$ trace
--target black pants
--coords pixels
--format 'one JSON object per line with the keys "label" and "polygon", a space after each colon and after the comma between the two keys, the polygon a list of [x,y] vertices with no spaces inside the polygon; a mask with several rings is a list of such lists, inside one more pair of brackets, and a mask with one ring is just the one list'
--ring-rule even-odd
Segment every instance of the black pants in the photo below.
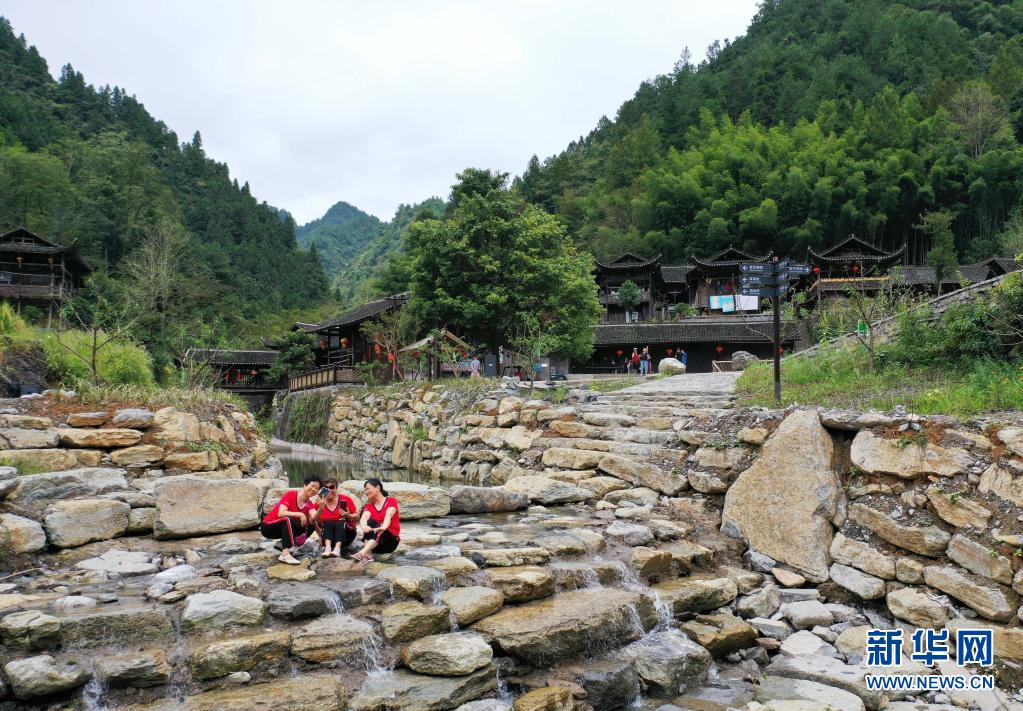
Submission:
{"label": "black pants", "polygon": [[335,545],[340,543],[343,547],[347,547],[355,538],[356,534],[356,530],[345,525],[344,521],[340,520],[327,520],[322,522],[322,537],[323,541],[329,541]]}
{"label": "black pants", "polygon": [[300,536],[306,536],[311,532],[309,528],[301,526],[298,522],[286,516],[279,521],[271,524],[261,523],[260,528],[260,532],[265,538],[277,540],[280,539],[284,548],[292,548],[299,544],[295,540]]}
{"label": "black pants", "polygon": [[[373,550],[374,553],[386,554],[394,551],[400,542],[399,538],[389,531],[386,530],[379,533],[371,532],[364,534],[364,540],[378,540],[378,544]],[[378,521],[371,519],[367,522],[370,527],[377,527],[381,525]]]}

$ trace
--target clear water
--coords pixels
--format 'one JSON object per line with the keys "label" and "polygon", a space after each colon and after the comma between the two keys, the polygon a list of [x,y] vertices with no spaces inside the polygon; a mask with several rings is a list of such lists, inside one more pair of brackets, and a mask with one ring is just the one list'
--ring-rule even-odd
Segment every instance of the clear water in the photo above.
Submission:
{"label": "clear water", "polygon": [[384,482],[393,481],[407,482],[441,486],[446,483],[407,470],[382,468],[367,462],[360,457],[349,455],[316,453],[279,448],[275,450],[275,454],[281,462],[288,475],[290,484],[294,486],[300,485],[306,476],[318,476],[326,478],[334,478],[339,481],[352,480],[363,480],[370,477],[376,477]]}

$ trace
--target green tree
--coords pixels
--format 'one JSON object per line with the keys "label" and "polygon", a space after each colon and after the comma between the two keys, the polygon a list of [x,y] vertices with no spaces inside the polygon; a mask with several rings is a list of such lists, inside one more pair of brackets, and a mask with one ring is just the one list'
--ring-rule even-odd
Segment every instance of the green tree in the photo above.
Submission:
{"label": "green tree", "polygon": [[293,331],[284,335],[278,342],[276,346],[279,354],[268,371],[268,379],[275,382],[285,383],[289,376],[311,369],[315,366],[315,340],[313,336],[303,331]]}
{"label": "green tree", "polygon": [[412,224],[407,235],[407,248],[412,256],[407,313],[418,332],[446,325],[453,330],[463,329],[469,336],[486,342],[494,353],[508,335],[527,313],[552,319],[562,341],[561,356],[584,359],[592,352],[593,327],[601,311],[592,277],[592,258],[577,251],[561,223],[538,207],[530,205],[507,188],[507,174],[471,168],[459,173],[445,219],[426,220]]}
{"label": "green tree", "polygon": [[642,293],[638,286],[632,281],[628,280],[621,285],[617,292],[617,299],[619,303],[626,311],[626,323],[629,318],[628,314],[632,312],[640,302],[642,298]]}
{"label": "green tree", "polygon": [[929,212],[921,216],[921,223],[916,227],[931,237],[932,246],[928,254],[928,263],[934,270],[939,295],[945,279],[956,274],[959,267],[954,238],[951,226],[955,216],[950,212],[946,211]]}

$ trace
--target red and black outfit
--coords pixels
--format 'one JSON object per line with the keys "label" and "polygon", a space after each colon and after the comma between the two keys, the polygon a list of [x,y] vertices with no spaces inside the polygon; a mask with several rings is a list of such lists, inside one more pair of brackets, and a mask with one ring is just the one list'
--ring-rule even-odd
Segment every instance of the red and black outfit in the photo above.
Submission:
{"label": "red and black outfit", "polygon": [[[308,499],[305,506],[300,507],[298,503],[298,489],[292,489],[285,492],[278,503],[270,510],[261,523],[260,528],[261,534],[268,539],[280,540],[285,549],[295,547],[303,544],[312,529],[311,514],[316,508]],[[307,525],[303,527],[296,518],[278,515],[282,504],[286,506],[288,511],[305,513],[307,518]]]}
{"label": "red and black outfit", "polygon": [[322,541],[330,540],[335,545],[339,543],[346,547],[354,541],[356,534],[356,527],[354,521],[349,521],[343,518],[344,513],[357,514],[358,510],[352,498],[342,494],[338,494],[338,503],[332,510],[326,503],[320,513],[319,520],[322,527]]}
{"label": "red and black outfit", "polygon": [[400,541],[400,530],[399,511],[397,502],[393,497],[387,496],[379,509],[368,501],[364,510],[368,510],[370,514],[368,525],[374,528],[381,526],[388,508],[394,508],[394,513],[387,529],[378,533],[373,531],[364,534],[364,540],[378,540],[377,546],[373,549],[373,553],[385,554],[393,552],[397,547]]}

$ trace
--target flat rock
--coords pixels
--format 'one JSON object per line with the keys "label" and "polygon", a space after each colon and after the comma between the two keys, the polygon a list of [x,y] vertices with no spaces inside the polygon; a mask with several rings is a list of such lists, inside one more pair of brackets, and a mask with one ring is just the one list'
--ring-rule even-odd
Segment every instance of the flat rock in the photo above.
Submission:
{"label": "flat rock", "polygon": [[111,426],[123,428],[142,429],[148,428],[154,422],[154,413],[146,409],[138,408],[124,408],[116,411],[110,421]]}
{"label": "flat rock", "polygon": [[308,661],[321,663],[339,660],[369,662],[369,654],[374,645],[375,634],[372,624],[348,615],[338,614],[309,622],[303,626],[293,630],[291,642],[291,655]]}
{"label": "flat rock", "polygon": [[668,631],[649,634],[621,650],[619,657],[632,662],[639,676],[648,685],[650,695],[662,697],[672,697],[705,684],[711,662],[711,654],[705,649],[687,638],[685,634],[678,631]]}
{"label": "flat rock", "polygon": [[379,580],[389,583],[396,592],[420,599],[428,598],[445,584],[446,579],[443,573],[435,569],[424,566],[411,566],[401,565],[387,568],[376,576]]}
{"label": "flat rock", "polygon": [[473,627],[496,645],[497,650],[534,664],[546,664],[580,655],[598,647],[617,647],[637,639],[656,624],[657,617],[652,599],[638,593],[610,588],[564,592],[546,600],[505,608],[499,612],[476,623]]}
{"label": "flat rock", "polygon": [[266,615],[267,605],[261,600],[226,590],[218,590],[211,592],[194,594],[187,597],[181,617],[181,629],[186,632],[206,632],[225,627],[254,625],[263,623]]}
{"label": "flat rock", "polygon": [[134,706],[132,711],[252,711],[265,708],[271,703],[277,708],[299,711],[342,711],[347,708],[344,702],[346,695],[341,679],[335,674],[304,673],[294,677],[284,676],[268,683],[231,687],[202,692],[182,697],[170,696],[148,704]]}
{"label": "flat rock", "polygon": [[170,680],[172,669],[167,661],[165,651],[158,649],[146,649],[118,654],[105,654],[95,662],[95,675],[101,683],[110,688],[143,688],[167,684]]}
{"label": "flat rock", "polygon": [[722,657],[753,645],[758,635],[755,628],[726,611],[697,615],[694,619],[682,621],[679,625],[686,633],[700,645],[704,647],[715,657]]}
{"label": "flat rock", "polygon": [[504,601],[504,595],[497,589],[481,586],[471,586],[467,587],[454,587],[447,590],[441,595],[441,600],[450,610],[459,626],[463,627],[495,613],[503,607]]}
{"label": "flat rock", "polygon": [[761,702],[780,701],[803,701],[816,702],[838,711],[865,711],[865,706],[862,700],[856,695],[842,689],[812,681],[774,676],[765,676],[760,678],[755,690],[756,699]]}
{"label": "flat rock", "polygon": [[653,533],[649,527],[641,524],[629,523],[622,521],[615,521],[606,528],[604,534],[606,538],[623,543],[630,546],[644,546],[652,542],[655,539]]}
{"label": "flat rock", "polygon": [[991,493],[1002,499],[1015,505],[1023,507],[1023,477],[1014,477],[1008,469],[999,466],[995,461],[983,472],[977,489],[982,493]]}
{"label": "flat rock", "polygon": [[747,540],[749,546],[793,568],[814,582],[827,580],[829,560],[828,556],[833,534],[832,521],[837,517],[843,495],[840,481],[831,467],[834,454],[832,439],[822,425],[816,411],[800,410],[788,415],[763,446],[761,454],[748,469],[741,474],[727,492],[722,517],[722,531]]}
{"label": "flat rock", "polygon": [[30,649],[43,650],[54,646],[59,642],[60,622],[56,617],[41,612],[37,610],[26,610],[5,615],[0,621],[0,636],[5,646],[14,649]]}
{"label": "flat rock", "polygon": [[833,624],[833,615],[822,603],[812,600],[793,602],[783,604],[779,610],[782,615],[791,622],[796,629],[808,629],[818,625],[827,627]]}
{"label": "flat rock", "polygon": [[739,598],[736,603],[736,612],[744,617],[769,617],[777,611],[780,605],[780,597],[778,588],[774,585],[765,585],[764,587],[748,595]]}
{"label": "flat rock", "polygon": [[928,595],[923,589],[914,587],[907,587],[887,593],[886,600],[889,609],[894,616],[909,623],[915,627],[922,628],[942,629],[948,620],[948,616],[942,604]]}
{"label": "flat rock", "polygon": [[552,574],[543,568],[531,566],[517,566],[488,570],[486,576],[487,584],[501,593],[506,602],[520,603],[549,597],[555,593],[555,580]]}
{"label": "flat rock", "polygon": [[451,513],[487,513],[513,511],[526,508],[529,503],[529,498],[524,492],[511,490],[500,487],[482,487],[457,485],[450,488],[450,499]]}
{"label": "flat rock", "polygon": [[497,688],[497,672],[491,665],[464,676],[426,676],[402,670],[386,672],[369,676],[358,691],[350,700],[347,708],[353,711],[387,711],[391,709],[452,709],[480,697]]}
{"label": "flat rock", "polygon": [[23,701],[45,697],[69,691],[83,685],[89,678],[89,673],[83,668],[77,665],[60,663],[48,654],[11,661],[4,665],[4,670],[12,692],[16,698]]}
{"label": "flat rock", "polygon": [[59,437],[57,431],[52,429],[45,430],[21,428],[6,428],[0,427],[0,450],[38,449],[58,447]]}
{"label": "flat rock", "polygon": [[152,554],[140,551],[134,552],[112,549],[99,556],[83,560],[76,564],[76,569],[85,570],[100,571],[125,576],[143,575],[155,573],[159,570],[153,561]]}
{"label": "flat rock", "polygon": [[85,427],[97,427],[105,424],[108,418],[108,413],[105,411],[95,411],[93,412],[86,412],[70,413],[67,418],[67,425],[74,428]]}
{"label": "flat rock", "polygon": [[390,587],[388,583],[376,579],[361,577],[357,577],[338,581],[322,580],[316,584],[327,588],[337,595],[343,608],[348,609],[361,606],[375,604],[386,601],[390,595]]}
{"label": "flat rock", "polygon": [[579,671],[573,675],[573,680],[582,687],[586,694],[587,702],[595,709],[614,709],[626,707],[636,699],[640,684],[639,676],[634,664],[622,664],[620,659],[611,658],[607,659],[589,659],[580,665]]}
{"label": "flat rock", "polygon": [[333,591],[317,585],[298,583],[287,583],[274,586],[266,598],[270,614],[287,619],[298,619],[323,616],[339,610],[339,600]]}
{"label": "flat rock", "polygon": [[878,551],[876,547],[845,536],[841,533],[836,533],[830,549],[831,555],[835,562],[858,569],[873,576],[888,580],[895,580],[895,558]]}
{"label": "flat rock", "polygon": [[593,497],[593,493],[587,489],[582,488],[569,483],[542,476],[528,475],[524,476],[518,476],[508,480],[504,485],[506,489],[526,495],[531,502],[538,503],[545,505],[585,501]]}
{"label": "flat rock", "polygon": [[291,644],[291,634],[283,631],[275,631],[214,641],[191,650],[188,660],[194,676],[199,679],[212,679],[222,677],[235,672],[251,670],[261,663],[273,664],[282,660],[288,655]]}
{"label": "flat rock", "polygon": [[1013,581],[1013,571],[1012,564],[1009,559],[993,550],[989,545],[979,543],[959,533],[952,537],[945,554],[952,560],[971,572],[993,580],[1006,585],[1011,585]]}
{"label": "flat rock", "polygon": [[548,686],[540,688],[533,689],[516,699],[513,705],[513,711],[574,711],[575,706],[571,690],[564,686]]}
{"label": "flat rock", "polygon": [[458,632],[424,637],[410,643],[402,650],[402,659],[405,665],[414,672],[438,676],[459,676],[469,674],[479,669],[490,665],[493,658],[493,651],[487,642],[478,634],[470,632]]}
{"label": "flat rock", "polygon": [[550,559],[551,555],[548,549],[537,547],[529,548],[483,549],[468,551],[468,557],[479,565],[490,567],[501,567],[531,565],[545,565]]}
{"label": "flat rock", "polygon": [[123,535],[128,529],[130,505],[121,501],[101,499],[58,500],[46,508],[43,521],[50,543],[57,547],[64,548],[76,547],[90,542],[105,540]]}
{"label": "flat rock", "polygon": [[849,665],[828,657],[806,656],[776,656],[765,670],[765,675],[811,681],[830,687],[834,687],[858,696],[863,701],[866,708],[875,711],[884,705],[886,698],[881,692],[867,689],[865,678],[868,671],[866,667]]}
{"label": "flat rock", "polygon": [[118,428],[92,429],[58,428],[58,433],[61,445],[65,447],[104,448],[124,447],[133,446],[141,440],[142,433],[134,429]]}
{"label": "flat rock", "polygon": [[973,462],[967,451],[960,448],[946,447],[929,443],[925,446],[903,439],[889,439],[881,437],[868,430],[857,432],[851,446],[851,459],[853,464],[867,474],[888,475],[909,479],[930,475],[949,477],[964,473]]}
{"label": "flat rock", "polygon": [[855,568],[838,563],[833,563],[828,571],[832,581],[864,600],[870,600],[884,597],[886,590],[885,580],[865,573]]}
{"label": "flat rock", "polygon": [[770,572],[781,585],[787,588],[798,588],[802,586],[806,583],[806,577],[783,568],[773,567]]}
{"label": "flat rock", "polygon": [[884,513],[862,503],[853,503],[849,508],[849,518],[859,525],[872,531],[883,539],[895,545],[925,556],[936,557],[943,555],[951,538],[950,534],[935,526],[920,526],[900,524]]}
{"label": "flat rock", "polygon": [[[5,498],[5,506],[10,512],[36,519],[41,519],[44,511],[51,502],[87,497],[94,497],[102,494],[127,490],[128,486],[125,470],[117,468],[80,468],[61,471],[52,471],[36,474],[23,474],[17,477],[17,487]],[[12,452],[4,452],[3,459],[8,459]],[[34,450],[40,452],[48,450]]]}
{"label": "flat rock", "polygon": [[938,516],[951,525],[958,527],[972,526],[978,529],[985,529],[991,516],[991,512],[981,504],[965,496],[949,494],[937,486],[931,486],[926,491],[927,497]]}
{"label": "flat rock", "polygon": [[385,640],[393,644],[412,641],[426,636],[450,631],[450,619],[448,610],[445,606],[427,605],[417,602],[400,602],[384,607],[381,616],[381,627]]}
{"label": "flat rock", "polygon": [[808,630],[800,630],[786,637],[781,643],[781,652],[789,656],[812,655],[835,657],[839,656],[838,650],[819,636]]}
{"label": "flat rock", "polygon": [[160,640],[172,636],[173,628],[168,610],[162,607],[128,605],[87,609],[62,616],[60,631],[61,643],[66,648],[88,647]]}
{"label": "flat rock", "polygon": [[278,563],[268,566],[266,570],[267,576],[274,580],[298,582],[304,582],[312,580],[316,578],[317,574],[311,567],[312,560],[308,559],[302,559],[298,565],[282,563]]}
{"label": "flat rock", "polygon": [[641,462],[614,454],[609,454],[598,462],[598,469],[612,476],[637,486],[646,487],[670,496],[675,496],[686,489],[688,483],[685,477],[665,470],[658,466],[645,462]]}
{"label": "flat rock", "polygon": [[662,604],[666,605],[673,615],[678,617],[687,613],[708,612],[728,604],[738,596],[738,589],[735,582],[727,577],[703,577],[691,576],[657,584],[652,587]]}
{"label": "flat rock", "polygon": [[604,456],[602,452],[568,448],[564,447],[550,447],[543,452],[542,463],[545,467],[560,469],[574,469],[578,470],[595,469]]}
{"label": "flat rock", "polygon": [[968,605],[984,617],[1001,622],[1006,622],[1013,618],[1020,603],[1019,597],[1012,589],[952,565],[938,566],[927,566],[924,571],[925,582],[930,586],[938,589]]}

